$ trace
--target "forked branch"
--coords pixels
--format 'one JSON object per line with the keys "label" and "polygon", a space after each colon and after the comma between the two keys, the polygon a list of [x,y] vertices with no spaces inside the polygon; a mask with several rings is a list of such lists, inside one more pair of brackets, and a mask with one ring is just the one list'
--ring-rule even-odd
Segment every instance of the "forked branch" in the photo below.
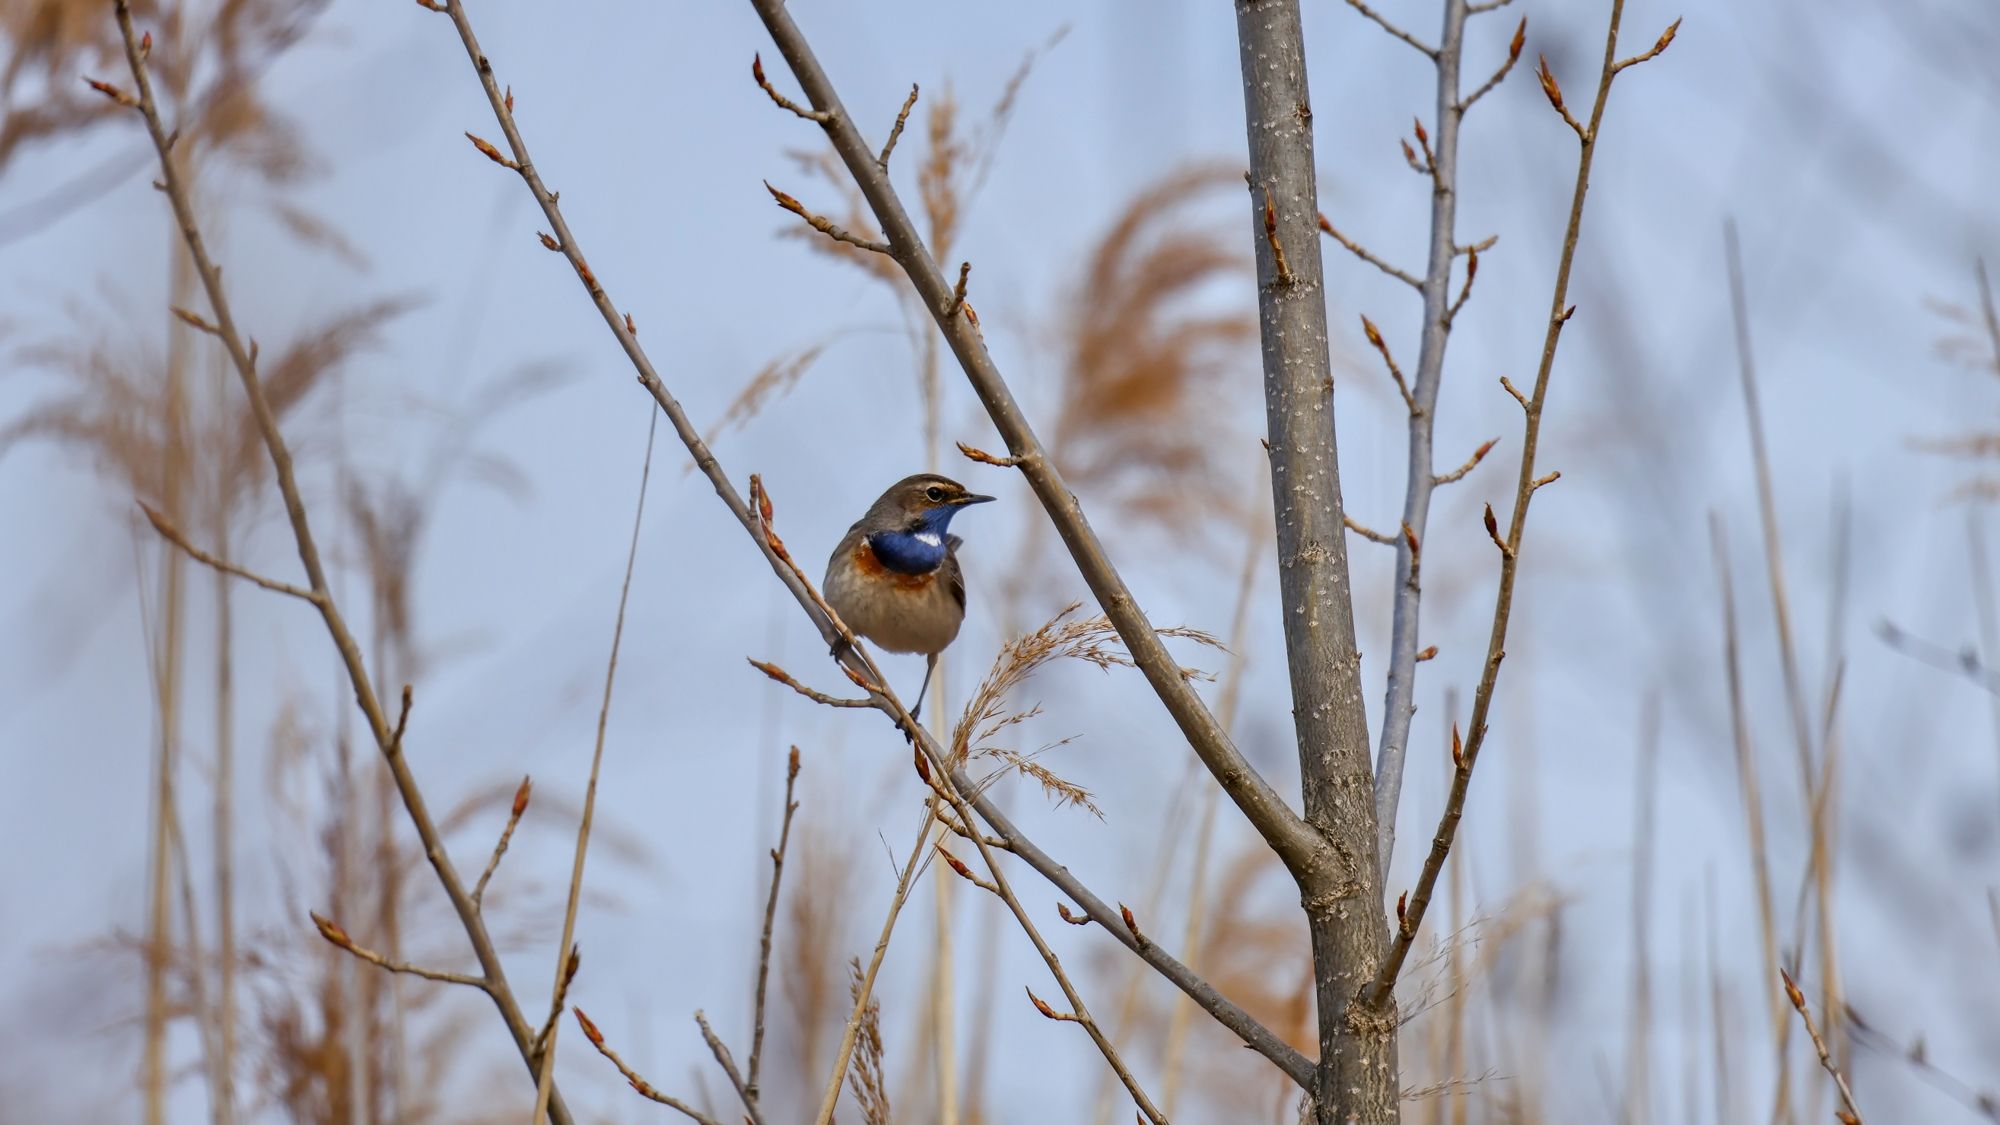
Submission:
{"label": "forked branch", "polygon": [[[1536,476],[1536,456],[1550,378],[1563,327],[1575,310],[1568,303],[1568,289],[1580,234],[1597,135],[1613,81],[1619,72],[1616,51],[1624,0],[1612,0],[1599,83],[1587,126],[1576,125],[1580,148],[1569,214],[1561,250],[1539,366],[1532,393],[1524,397],[1508,383],[1508,389],[1523,403],[1526,419],[1513,510],[1505,537],[1500,536],[1490,505],[1485,514],[1488,530],[1501,550],[1500,574],[1487,651],[1464,742],[1460,747],[1454,730],[1454,771],[1445,806],[1415,889],[1408,895],[1408,909],[1399,920],[1390,954],[1380,969],[1372,989],[1378,1000],[1389,998],[1419,930],[1462,818],[1470,781],[1488,730],[1487,723],[1504,654],[1529,504],[1537,490],[1557,478],[1555,474]],[[1558,87],[1543,64],[1544,85],[1552,104],[1568,120],[1574,120],[1562,106]]]}

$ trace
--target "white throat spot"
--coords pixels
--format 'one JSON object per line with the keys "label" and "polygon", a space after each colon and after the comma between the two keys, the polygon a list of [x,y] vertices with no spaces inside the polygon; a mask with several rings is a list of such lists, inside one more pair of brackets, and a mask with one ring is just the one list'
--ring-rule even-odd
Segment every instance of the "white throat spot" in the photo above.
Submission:
{"label": "white throat spot", "polygon": [[942,539],[936,531],[930,530],[924,530],[913,533],[913,538],[919,542],[934,548],[942,546]]}

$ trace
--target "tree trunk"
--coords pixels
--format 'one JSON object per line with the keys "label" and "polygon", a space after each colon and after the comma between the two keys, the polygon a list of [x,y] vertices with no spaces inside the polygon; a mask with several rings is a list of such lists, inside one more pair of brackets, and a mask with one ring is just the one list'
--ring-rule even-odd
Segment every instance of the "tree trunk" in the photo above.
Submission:
{"label": "tree trunk", "polygon": [[1314,1094],[1314,1122],[1379,1125],[1400,1120],[1394,1000],[1373,1007],[1364,995],[1389,946],[1381,900],[1369,741],[1353,621],[1333,420],[1333,394],[1318,226],[1311,115],[1298,0],[1238,0],[1237,13],[1250,162],[1250,192],[1258,268],[1261,337],[1282,604],[1306,820],[1329,844],[1298,876],[1311,933],[1320,1057]]}

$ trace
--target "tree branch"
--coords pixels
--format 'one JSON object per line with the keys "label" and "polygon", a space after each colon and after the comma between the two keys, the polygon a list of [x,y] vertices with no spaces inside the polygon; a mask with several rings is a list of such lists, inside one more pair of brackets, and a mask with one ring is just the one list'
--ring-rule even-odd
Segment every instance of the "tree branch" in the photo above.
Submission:
{"label": "tree branch", "polygon": [[760,948],[754,993],[752,1045],[747,1067],[746,1093],[754,1102],[759,1096],[759,1077],[765,1034],[766,995],[771,958],[776,909],[792,823],[800,804],[794,799],[795,785],[801,766],[799,747],[792,746],[788,758],[783,813],[778,844],[770,853],[773,867],[761,931]]}
{"label": "tree branch", "polygon": [[309,916],[322,937],[331,944],[356,957],[393,973],[412,975],[436,982],[468,986],[487,992],[491,991],[489,983],[484,977],[425,968],[406,962],[394,961],[375,951],[356,944],[341,926],[318,914],[309,912]]}
{"label": "tree branch", "polygon": [[616,1067],[636,1092],[647,1099],[674,1109],[702,1125],[722,1125],[717,1120],[670,1096],[660,1092],[626,1063],[605,1041],[601,1032],[580,1008],[572,1008],[572,1013],[592,1046]]}
{"label": "tree branch", "polygon": [[594,810],[625,619],[642,526],[658,415],[649,411],[649,427],[623,579],[618,600],[590,768],[578,830],[567,896],[547,1030],[548,1041],[541,1053],[536,1109],[531,1118],[532,1125],[540,1125],[554,1068],[553,1033],[570,981],[576,970],[574,935],[590,838],[594,820]]}
{"label": "tree branch", "polygon": [[196,561],[227,575],[245,579],[262,588],[299,599],[315,605],[319,604],[319,597],[315,592],[257,574],[194,546],[165,516],[149,505],[140,500],[139,505],[155,531],[171,544]]}

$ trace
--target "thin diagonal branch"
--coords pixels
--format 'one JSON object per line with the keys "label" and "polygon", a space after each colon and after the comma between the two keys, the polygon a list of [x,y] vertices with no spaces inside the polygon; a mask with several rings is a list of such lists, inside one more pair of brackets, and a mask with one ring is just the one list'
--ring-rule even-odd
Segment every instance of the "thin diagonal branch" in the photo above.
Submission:
{"label": "thin diagonal branch", "polygon": [[[1575,310],[1566,300],[1580,234],[1598,132],[1617,70],[1614,63],[1624,0],[1612,0],[1599,83],[1590,114],[1588,128],[1577,127],[1580,149],[1572,197],[1534,388],[1524,402],[1526,418],[1514,506],[1506,538],[1501,541],[1502,561],[1487,652],[1462,753],[1455,756],[1457,762],[1443,813],[1415,888],[1409,896],[1407,913],[1398,926],[1394,943],[1375,980],[1373,991],[1378,998],[1389,998],[1416,937],[1461,820],[1472,774],[1484,742],[1506,641],[1530,500],[1548,478],[1535,476],[1539,436],[1554,362],[1563,329]],[[1549,95],[1556,108],[1567,117],[1558,92]],[[1554,80],[1544,65],[1544,89],[1554,89]]]}
{"label": "thin diagonal branch", "polygon": [[1317,216],[1319,229],[1339,243],[1352,254],[1386,274],[1420,291],[1423,283],[1413,275],[1389,263],[1350,238],[1333,226],[1323,213]]}
{"label": "thin diagonal branch", "polygon": [[1863,1119],[1855,1102],[1847,1080],[1833,1060],[1824,1040],[1815,1025],[1802,992],[1787,972],[1780,968],[1786,995],[1798,1013],[1822,1066],[1834,1081],[1845,1110],[1840,1116],[1845,1125],[1863,1125]]}
{"label": "thin diagonal branch", "polygon": [[531,1121],[539,1125],[554,1069],[553,1032],[556,1014],[561,1011],[569,980],[574,972],[574,935],[601,767],[623,631],[643,519],[658,418],[657,413],[650,413],[648,433],[623,579],[617,607],[584,802],[577,835],[558,956],[549,1027],[552,1033],[540,1060],[537,1107]]}
{"label": "thin diagonal branch", "polygon": [[745,1080],[730,1051],[709,1025],[702,1011],[697,1010],[694,1017],[712,1054],[731,1082],[754,1125],[763,1125],[763,1116],[756,1096]]}
{"label": "thin diagonal branch", "polygon": [[497,841],[486,866],[479,877],[471,895],[475,908],[483,907],[483,896],[488,885],[508,849],[512,836],[528,806],[532,789],[531,779],[525,775],[516,791],[510,810],[510,815]]}
{"label": "thin diagonal branch", "polygon": [[765,1034],[766,997],[777,905],[793,819],[800,805],[794,798],[795,786],[802,765],[799,748],[793,745],[789,751],[784,799],[784,807],[778,844],[770,853],[773,867],[761,931],[759,958],[754,992],[752,1045],[747,1065],[746,1092],[753,1102],[760,1096],[759,1077]]}
{"label": "thin diagonal branch", "polygon": [[1439,54],[1439,50],[1426,44],[1394,24],[1368,6],[1363,0],[1347,0],[1348,5],[1376,24],[1389,35],[1407,44],[1426,56],[1435,60]]}
{"label": "thin diagonal branch", "polygon": [[380,953],[355,943],[342,927],[317,913],[308,913],[323,939],[349,954],[393,973],[411,975],[441,983],[462,985],[490,992],[488,981],[482,977],[466,974],[431,969],[405,962],[392,960]]}
{"label": "thin diagonal branch", "polygon": [[751,659],[749,663],[771,679],[788,687],[803,697],[826,706],[838,708],[872,708],[877,705],[871,699],[838,697],[807,686],[773,663]]}
{"label": "thin diagonal branch", "polygon": [[313,591],[260,575],[218,557],[193,545],[163,514],[141,501],[139,505],[155,531],[189,557],[222,573],[247,580],[262,588],[306,601],[310,604],[318,604],[318,595]]}
{"label": "thin diagonal branch", "polygon": [[613,1064],[636,1092],[647,1099],[674,1109],[702,1125],[722,1125],[718,1121],[683,1102],[659,1091],[625,1062],[606,1042],[601,1032],[580,1008],[572,1008],[572,1012],[587,1039],[597,1051]]}
{"label": "thin diagonal branch", "polygon": [[[503,966],[475,904],[463,886],[379,700],[359,647],[333,597],[294,471],[291,454],[256,369],[253,351],[238,328],[218,268],[208,251],[158,109],[128,0],[116,0],[115,11],[129,66],[137,86],[139,107],[161,168],[161,184],[209,302],[215,328],[244,389],[254,422],[267,452],[315,604],[339,654],[357,700],[426,855],[466,933],[482,971],[487,994],[492,997],[527,1068],[534,1068],[532,1033],[507,982]],[[551,1096],[550,1115],[556,1125],[569,1125],[571,1118],[558,1093]]]}

